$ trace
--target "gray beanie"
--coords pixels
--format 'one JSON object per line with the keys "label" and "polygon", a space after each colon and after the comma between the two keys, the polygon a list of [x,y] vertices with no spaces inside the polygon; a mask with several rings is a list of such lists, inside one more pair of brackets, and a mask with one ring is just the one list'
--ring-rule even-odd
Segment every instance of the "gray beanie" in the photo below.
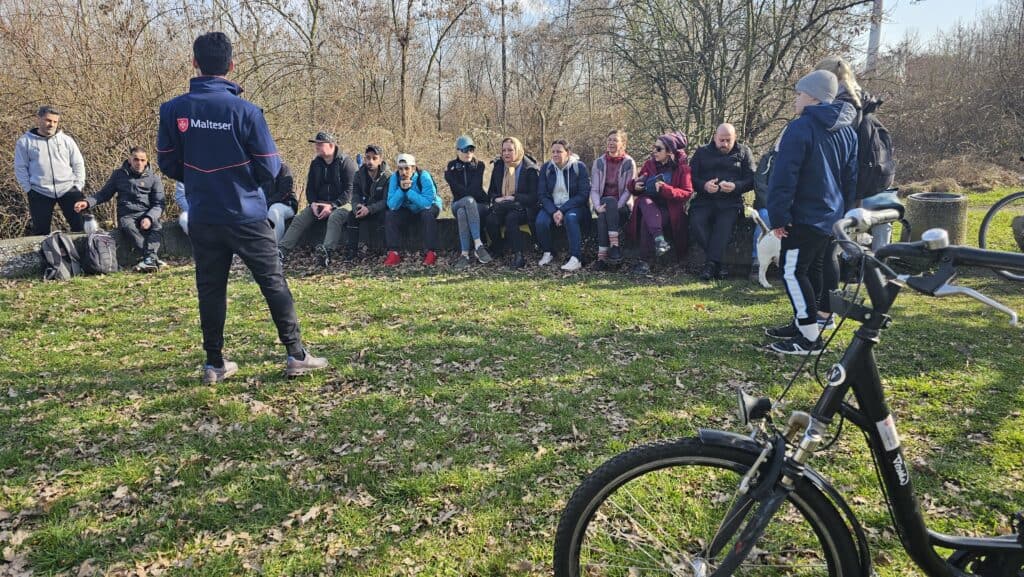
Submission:
{"label": "gray beanie", "polygon": [[816,70],[806,75],[797,82],[796,86],[796,90],[804,93],[823,103],[830,104],[836,98],[838,91],[838,80],[834,73],[824,70]]}

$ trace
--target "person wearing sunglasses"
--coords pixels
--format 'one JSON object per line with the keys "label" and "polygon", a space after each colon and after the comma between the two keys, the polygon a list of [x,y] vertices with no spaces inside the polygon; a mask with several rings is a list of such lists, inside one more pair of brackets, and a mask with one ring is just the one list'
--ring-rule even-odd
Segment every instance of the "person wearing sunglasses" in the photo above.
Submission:
{"label": "person wearing sunglasses", "polygon": [[492,259],[481,239],[481,222],[485,222],[488,211],[489,199],[482,186],[485,167],[475,156],[475,146],[470,136],[462,135],[456,141],[457,158],[449,162],[444,173],[444,177],[451,190],[453,202],[450,208],[457,221],[460,243],[460,256],[453,266],[457,269],[467,269],[470,265],[470,250],[481,264],[489,263]]}
{"label": "person wearing sunglasses", "polygon": [[677,260],[682,260],[686,252],[688,233],[686,206],[693,193],[690,168],[686,150],[688,143],[687,137],[681,132],[665,133],[655,140],[650,157],[646,160],[637,177],[627,184],[634,197],[634,204],[627,232],[640,241],[641,259],[633,268],[633,273],[640,275],[650,274],[652,260],[667,253],[672,248],[665,235],[670,234],[675,244]]}

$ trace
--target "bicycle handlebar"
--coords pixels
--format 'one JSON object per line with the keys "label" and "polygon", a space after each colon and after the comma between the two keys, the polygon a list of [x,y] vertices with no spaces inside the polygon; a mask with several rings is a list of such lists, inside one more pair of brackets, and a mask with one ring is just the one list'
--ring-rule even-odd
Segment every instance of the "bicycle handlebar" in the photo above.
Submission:
{"label": "bicycle handlebar", "polygon": [[1017,253],[998,251],[955,245],[939,249],[930,249],[920,243],[895,243],[881,248],[875,255],[880,259],[891,257],[931,258],[937,260],[949,260],[954,266],[961,265],[980,267],[998,270],[1005,270],[1024,271],[1024,253]]}

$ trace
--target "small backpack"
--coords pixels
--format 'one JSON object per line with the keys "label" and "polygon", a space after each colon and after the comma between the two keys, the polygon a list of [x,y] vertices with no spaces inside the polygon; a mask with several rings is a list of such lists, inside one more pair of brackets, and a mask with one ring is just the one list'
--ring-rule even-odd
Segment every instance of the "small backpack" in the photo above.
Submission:
{"label": "small backpack", "polygon": [[893,187],[895,174],[894,148],[889,132],[874,113],[883,103],[879,100],[872,100],[864,105],[862,120],[858,129],[858,166],[857,195],[858,199],[867,198]]}
{"label": "small backpack", "polygon": [[71,238],[63,232],[57,231],[47,236],[42,242],[40,248],[43,270],[43,279],[65,281],[81,274],[82,272],[78,253]]}
{"label": "small backpack", "polygon": [[82,269],[87,274],[104,274],[113,273],[118,271],[117,251],[115,239],[107,232],[101,230],[89,233],[86,238],[86,248],[81,260]]}

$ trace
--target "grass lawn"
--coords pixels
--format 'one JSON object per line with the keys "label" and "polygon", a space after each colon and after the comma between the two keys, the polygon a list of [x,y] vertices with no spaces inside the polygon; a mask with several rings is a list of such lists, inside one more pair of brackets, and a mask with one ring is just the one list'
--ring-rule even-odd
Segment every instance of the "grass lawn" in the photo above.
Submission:
{"label": "grass lawn", "polygon": [[[733,413],[736,389],[777,395],[799,361],[763,353],[762,327],[784,322],[790,308],[779,286],[765,291],[743,280],[707,284],[680,273],[639,282],[620,274],[511,273],[495,267],[460,274],[411,266],[396,272],[364,267],[289,278],[307,343],[334,365],[329,372],[289,382],[281,374],[283,355],[258,288],[240,272],[230,278],[226,353],[243,367],[236,378],[215,388],[198,384],[202,356],[192,267],[185,263],[154,275],[119,274],[58,284],[22,281],[0,283],[0,574],[147,575],[549,575],[553,533],[562,506],[583,475],[619,451],[644,441],[690,435],[700,426],[739,429]],[[1024,364],[1020,360],[1024,335],[998,313],[970,300],[935,300],[904,292],[877,356],[926,514],[937,531],[984,534],[1008,531],[1008,515],[1024,508]],[[842,442],[812,462],[839,486],[869,531],[880,576],[915,575],[890,527],[864,443],[848,426]],[[981,273],[960,280],[1024,313],[1024,288]],[[820,389],[806,374],[791,393],[791,407],[806,409]],[[851,322],[832,344],[839,351],[854,329]]]}

